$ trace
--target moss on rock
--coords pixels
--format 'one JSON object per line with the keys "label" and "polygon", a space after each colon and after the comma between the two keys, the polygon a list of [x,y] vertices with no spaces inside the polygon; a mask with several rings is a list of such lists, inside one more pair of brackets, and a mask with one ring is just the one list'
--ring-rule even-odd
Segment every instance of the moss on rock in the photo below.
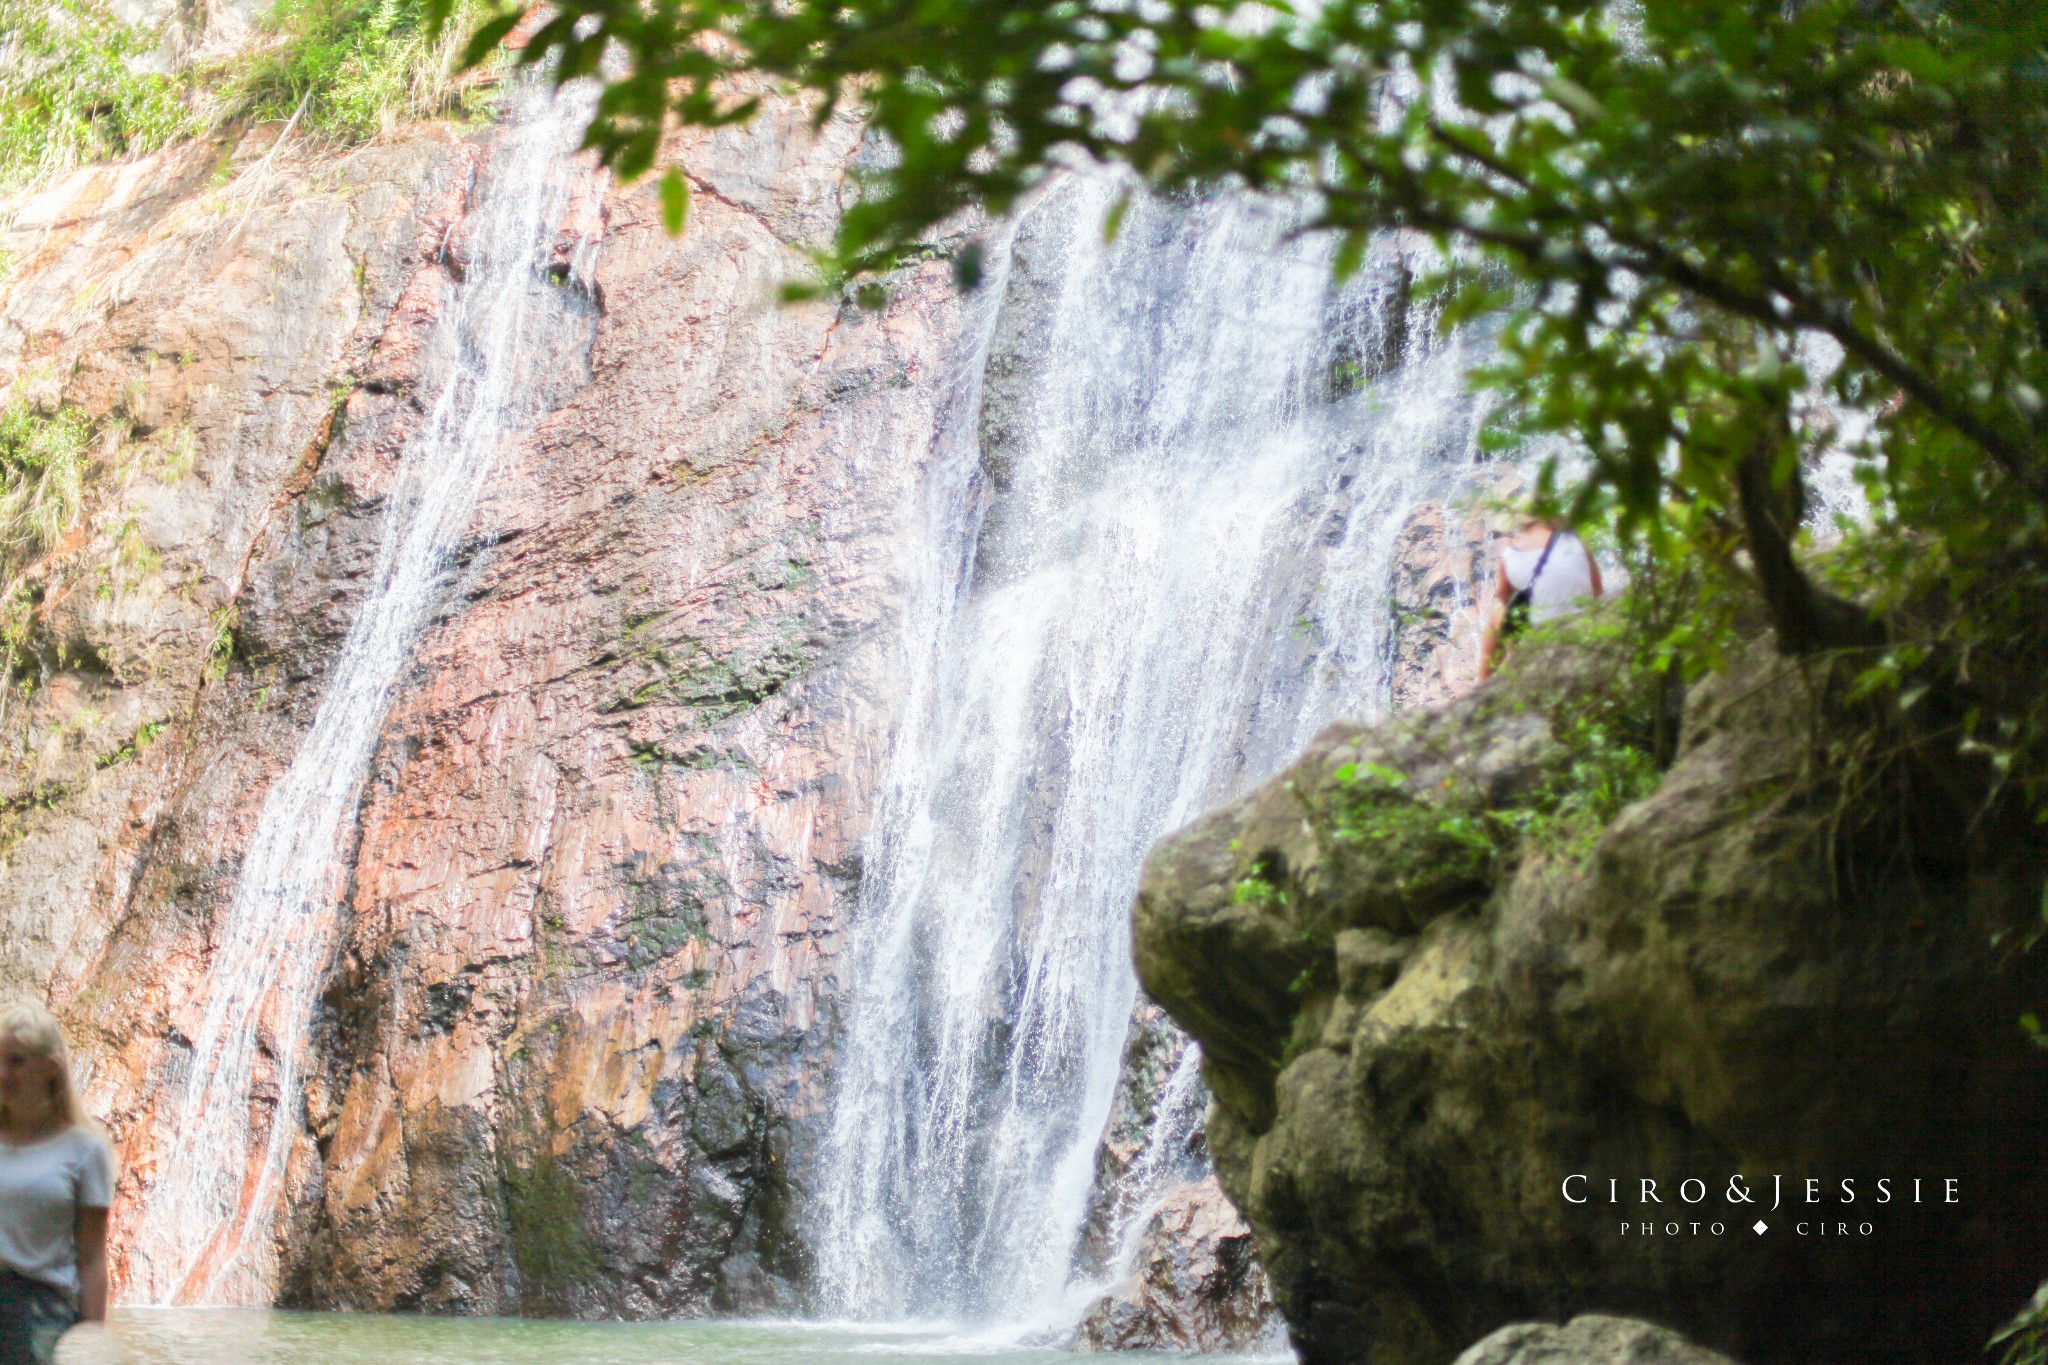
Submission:
{"label": "moss on rock", "polygon": [[[1225,1187],[1247,1216],[1305,1362],[1438,1365],[1501,1324],[1597,1310],[1643,1314],[1751,1361],[1966,1359],[2012,1310],[2048,1258],[2048,1203],[2036,1151],[2048,1075],[2015,1021],[2042,989],[2040,965],[1998,934],[2038,914],[2043,852],[1983,817],[1982,788],[1902,771],[1879,783],[1845,765],[1871,727],[1825,667],[1806,670],[1755,650],[1692,697],[1678,758],[1661,780],[1606,736],[1588,749],[1587,717],[1625,728],[1633,707],[1626,668],[1597,621],[1577,637],[1527,651],[1515,670],[1466,700],[1369,729],[1337,725],[1273,783],[1166,840],[1151,858],[1133,916],[1144,987],[1201,1043],[1214,1097],[1209,1137]],[[1735,1175],[1768,1189],[1772,1178],[1858,1181],[1873,1236],[1830,1240],[1744,1232],[1755,1212],[1714,1202],[1687,1216],[1722,1220],[1723,1236],[1623,1237],[1622,1221],[1677,1218],[1676,1182],[1699,1177],[1718,1199]],[[1959,1178],[1968,1208],[1875,1208],[1870,1181]],[[1568,1203],[1560,1183],[1574,1172],[1631,1191],[1657,1179],[1663,1208]],[[1914,763],[1908,739],[1889,761]]]}

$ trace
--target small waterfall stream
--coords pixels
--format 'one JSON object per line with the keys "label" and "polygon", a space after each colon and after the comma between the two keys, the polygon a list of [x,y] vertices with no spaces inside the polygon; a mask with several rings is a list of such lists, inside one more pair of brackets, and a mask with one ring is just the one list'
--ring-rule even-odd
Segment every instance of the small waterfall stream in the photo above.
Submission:
{"label": "small waterfall stream", "polygon": [[[1136,993],[1126,917],[1145,854],[1159,836],[1277,769],[1331,718],[1375,714],[1387,696],[1393,542],[1417,501],[1446,491],[1470,459],[1477,412],[1462,383],[1467,359],[1408,316],[1405,268],[1389,246],[1350,287],[1332,287],[1327,243],[1290,236],[1283,210],[1243,198],[1185,207],[1135,200],[1113,245],[1101,239],[1116,183],[1077,176],[1056,187],[1014,229],[971,378],[976,422],[940,445],[932,475],[928,566],[904,631],[914,689],[881,795],[842,979],[848,982],[815,1234],[822,1307],[847,1316],[1047,1326],[1071,1311],[1074,1257]],[[1155,1128],[1198,1121],[1199,1083],[1162,1097]]]}
{"label": "small waterfall stream", "polygon": [[159,1107],[156,1171],[130,1245],[130,1298],[145,1303],[269,1302],[273,1226],[294,1137],[300,1133],[301,1063],[317,992],[334,952],[343,855],[379,732],[414,643],[441,596],[448,568],[487,477],[509,435],[535,419],[558,379],[561,349],[587,370],[590,329],[586,306],[547,279],[554,232],[568,202],[570,154],[588,111],[573,93],[557,99],[532,82],[515,90],[506,132],[480,175],[465,274],[429,345],[448,373],[419,432],[408,442],[382,512],[376,561],[361,606],[327,676],[313,724],[292,763],[266,796],[231,902],[217,925],[202,1011],[182,1080],[170,1074]]}
{"label": "small waterfall stream", "polygon": [[1091,1276],[1079,1267],[1073,1279],[1073,1307],[1084,1308],[1086,1299],[1117,1284],[1138,1268],[1149,1223],[1175,1190],[1201,1176],[1203,1163],[1193,1144],[1205,1121],[1207,1093],[1200,1076],[1200,1046],[1183,1038],[1171,1072],[1159,1089],[1142,1148],[1106,1195],[1112,1202],[1106,1222],[1106,1246],[1099,1271]]}

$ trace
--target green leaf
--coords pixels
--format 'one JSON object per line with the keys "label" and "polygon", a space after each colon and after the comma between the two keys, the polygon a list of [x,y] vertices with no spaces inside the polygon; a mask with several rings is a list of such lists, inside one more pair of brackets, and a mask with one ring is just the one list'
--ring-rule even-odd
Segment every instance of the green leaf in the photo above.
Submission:
{"label": "green leaf", "polygon": [[1106,214],[1103,226],[1103,242],[1105,246],[1112,245],[1120,233],[1131,198],[1129,190],[1119,195]]}
{"label": "green leaf", "polygon": [[1338,283],[1346,282],[1356,275],[1361,267],[1369,244],[1369,236],[1360,232],[1347,232],[1341,238],[1333,261],[1332,272]]}
{"label": "green leaf", "polygon": [[972,292],[980,287],[983,277],[983,246],[978,240],[967,243],[953,259],[953,273],[956,285],[962,292]]}
{"label": "green leaf", "polygon": [[484,22],[476,31],[465,46],[458,65],[465,70],[479,65],[525,17],[522,10],[501,11]]}
{"label": "green leaf", "polygon": [[689,207],[690,193],[685,176],[679,167],[671,167],[660,181],[659,192],[663,225],[668,234],[673,237],[680,236],[685,226]]}

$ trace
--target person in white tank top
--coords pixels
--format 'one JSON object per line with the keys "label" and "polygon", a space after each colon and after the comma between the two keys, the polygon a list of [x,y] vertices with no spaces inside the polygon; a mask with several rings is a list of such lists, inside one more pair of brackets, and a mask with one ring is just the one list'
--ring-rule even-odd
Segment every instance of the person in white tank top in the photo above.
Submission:
{"label": "person in white tank top", "polygon": [[1482,681],[1497,669],[1505,646],[1504,627],[1509,606],[1516,593],[1529,588],[1529,622],[1538,623],[1571,613],[1584,600],[1597,600],[1604,593],[1599,569],[1580,537],[1545,519],[1524,520],[1519,530],[1502,545],[1495,580],[1495,601],[1489,611],[1482,643],[1480,673]]}
{"label": "person in white tank top", "polygon": [[39,1003],[22,1001],[0,1007],[0,1365],[52,1365],[59,1336],[79,1321],[104,1321],[107,1295],[106,1239],[114,1179],[114,1160],[106,1139],[84,1118],[72,1082],[63,1035],[56,1021]]}

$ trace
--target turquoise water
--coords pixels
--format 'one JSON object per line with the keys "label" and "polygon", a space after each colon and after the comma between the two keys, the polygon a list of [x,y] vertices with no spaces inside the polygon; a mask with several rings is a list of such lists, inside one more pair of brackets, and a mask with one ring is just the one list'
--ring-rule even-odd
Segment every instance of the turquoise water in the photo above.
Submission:
{"label": "turquoise water", "polygon": [[[75,1329],[60,1346],[58,1365],[968,1365],[1076,1365],[1084,1357],[936,1329],[730,1320],[640,1323],[585,1323],[503,1319],[466,1319],[225,1309],[118,1309],[105,1327]],[[1172,1361],[1185,1365],[1283,1361],[1287,1358],[1129,1354],[1114,1357],[1115,1362]]]}

